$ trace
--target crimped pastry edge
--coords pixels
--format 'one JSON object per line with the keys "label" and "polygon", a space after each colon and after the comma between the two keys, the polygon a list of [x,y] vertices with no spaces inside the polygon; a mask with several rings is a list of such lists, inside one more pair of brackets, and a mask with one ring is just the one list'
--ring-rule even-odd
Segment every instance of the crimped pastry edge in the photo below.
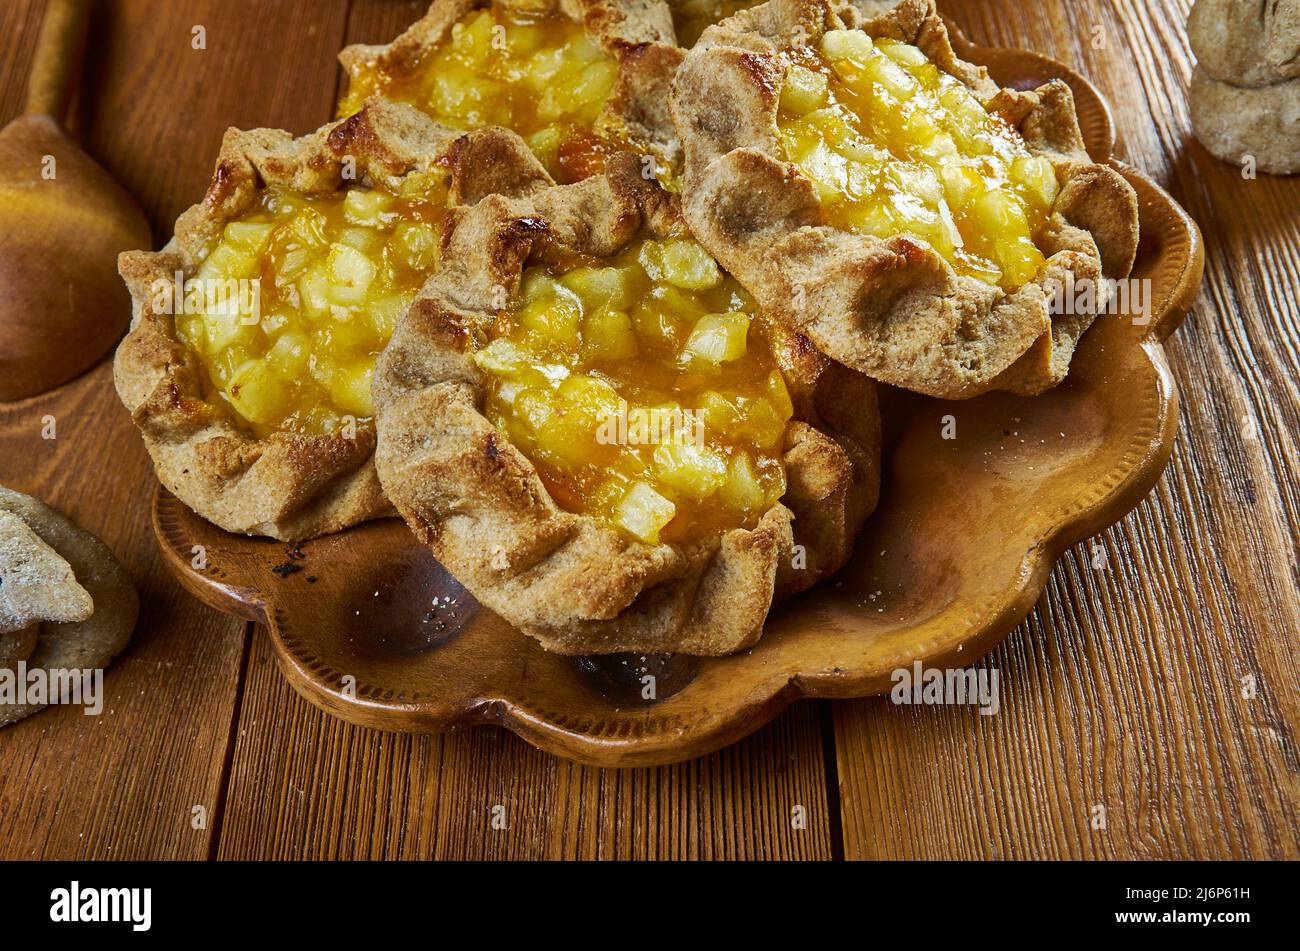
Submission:
{"label": "crimped pastry edge", "polygon": [[[675,38],[670,8],[664,0],[497,0],[502,6],[537,15],[560,14],[583,23],[587,31],[619,65],[619,76],[612,95],[597,124],[621,128],[669,162],[675,161],[681,151],[668,107],[671,82],[684,55]],[[409,67],[444,40],[455,23],[472,10],[492,6],[492,0],[433,0],[425,14],[388,44],[356,44],[343,48],[338,58],[349,79],[364,65]]]}
{"label": "crimped pastry edge", "polygon": [[[676,200],[641,178],[634,155],[614,156],[605,172],[572,186],[542,187],[513,199],[495,195],[455,212],[441,271],[427,282],[381,357],[373,386],[378,416],[377,468],[385,490],[416,535],[477,599],[550,650],[568,655],[658,651],[720,656],[756,643],[771,604],[838,569],[849,556],[857,530],[876,503],[879,481],[879,423],[873,382],[819,355],[806,339],[794,337],[780,355],[799,421],[790,425],[785,458],[791,491],[750,530],[736,529],[693,545],[643,544],[593,518],[564,511],[550,497],[531,462],[482,416],[484,378],[471,358],[471,345],[495,318],[501,287],[514,294],[525,262],[566,250],[608,256],[639,235],[685,234]],[[794,568],[794,545],[803,545],[807,565]]]}
{"label": "crimped pastry edge", "polygon": [[[823,0],[770,0],[711,27],[688,55],[674,83],[672,108],[685,153],[685,215],[698,238],[754,295],[764,310],[809,337],[828,355],[881,381],[943,398],[967,398],[995,388],[1032,396],[1063,380],[1077,341],[1092,323],[1093,314],[1051,314],[1051,283],[1127,277],[1137,254],[1137,195],[1116,170],[1093,162],[1086,153],[1068,86],[1058,80],[1030,92],[998,88],[984,69],[959,60],[932,0],[904,0],[892,9]],[[1032,152],[1050,158],[1062,184],[1048,238],[1049,264],[1040,280],[1008,293],[973,279],[961,277],[925,243],[903,235],[886,241],[826,226],[811,183],[780,156],[775,117],[784,68],[776,52],[796,39],[814,45],[825,31],[853,27],[919,45],[938,66],[971,88],[984,104],[1018,129]]]}
{"label": "crimped pastry edge", "polygon": [[119,270],[133,298],[132,326],[115,355],[114,372],[118,393],[139,428],[163,485],[201,516],[228,531],[300,542],[371,519],[396,514],[384,496],[373,466],[374,432],[372,424],[357,425],[354,439],[343,433],[308,435],[280,432],[259,439],[224,405],[206,395],[203,369],[195,355],[175,337],[173,317],[153,309],[151,289],[156,280],[193,277],[202,252],[227,223],[248,209],[265,187],[281,187],[304,194],[323,194],[343,187],[346,175],[395,188],[407,174],[443,169],[451,173],[449,205],[492,188],[531,186],[494,179],[495,155],[527,149],[518,137],[497,128],[466,134],[442,128],[409,106],[373,99],[358,113],[299,138],[279,129],[228,130],[205,198],[178,217],[172,241],[160,252],[132,251],[119,256]]}

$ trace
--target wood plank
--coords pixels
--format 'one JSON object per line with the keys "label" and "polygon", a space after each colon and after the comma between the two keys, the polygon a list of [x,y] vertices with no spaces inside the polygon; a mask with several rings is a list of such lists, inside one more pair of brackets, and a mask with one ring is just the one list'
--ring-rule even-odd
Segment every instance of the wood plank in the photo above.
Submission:
{"label": "wood plank", "polygon": [[[214,851],[248,626],[210,611],[183,593],[162,567],[148,520],[154,479],[143,445],[114,392],[107,361],[81,379],[38,399],[0,406],[0,482],[43,497],[104,538],[128,567],[140,590],[143,608],[135,639],[107,673],[105,714],[91,719],[70,708],[48,710],[0,733],[0,858],[206,857]],[[332,51],[342,34],[347,2],[226,3],[146,4],[120,0],[97,4],[79,114],[88,150],[129,186],[149,213],[156,235],[165,240],[176,214],[202,195],[223,129],[233,122],[311,128],[328,115],[333,92],[313,78],[329,74]],[[5,121],[18,111],[42,4],[27,0],[0,9],[0,109]],[[264,50],[267,36],[297,37],[272,58]],[[41,439],[41,420],[48,412],[57,418],[57,440]],[[207,27],[207,51],[190,47],[192,26]],[[192,828],[192,808],[199,804],[208,811],[205,828]]]}
{"label": "wood plank", "polygon": [[[480,730],[443,737],[411,737],[362,730],[326,717],[295,695],[275,669],[267,638],[259,632],[244,696],[220,852],[222,858],[697,858],[828,858],[834,846],[825,788],[821,705],[802,705],[738,747],[693,763],[656,770],[601,771],[554,760],[501,730]],[[347,42],[387,42],[428,7],[422,2],[382,3],[357,1],[351,10]],[[491,830],[491,807],[504,807],[507,829]],[[803,805],[807,828],[791,829],[791,809]]]}
{"label": "wood plank", "polygon": [[[829,858],[833,849],[821,746],[821,704],[801,704],[754,736],[719,754],[682,765],[649,770],[602,770],[578,766],[538,752],[504,730],[487,728],[442,736],[387,734],[358,728],[322,713],[293,692],[278,670],[268,636],[259,630],[248,671],[219,853],[222,859],[328,859]],[[792,829],[793,808],[804,806],[805,829]],[[498,815],[506,828],[493,828]]]}
{"label": "wood plank", "polygon": [[[1093,570],[1090,543],[1076,547],[1058,566],[1034,614],[983,665],[1001,670],[1003,711],[994,718],[952,708],[896,708],[883,699],[836,705],[835,716],[846,856],[868,858],[1230,858],[1293,858],[1299,855],[1300,769],[1296,748],[1299,601],[1295,577],[1297,380],[1295,373],[1300,307],[1300,180],[1250,180],[1208,155],[1191,137],[1186,94],[1192,61],[1183,28],[1189,3],[1112,4],[1099,0],[1034,4],[950,0],[943,6],[978,43],[1031,47],[1080,67],[1115,104],[1124,157],[1167,186],[1203,226],[1209,257],[1205,289],[1192,316],[1167,347],[1183,399],[1183,428],[1167,477],[1133,515],[1095,540],[1108,552],[1108,570]],[[1094,830],[1089,821],[1094,804],[1106,806],[1106,830]],[[1257,697],[1243,699],[1242,678],[1255,677]]]}

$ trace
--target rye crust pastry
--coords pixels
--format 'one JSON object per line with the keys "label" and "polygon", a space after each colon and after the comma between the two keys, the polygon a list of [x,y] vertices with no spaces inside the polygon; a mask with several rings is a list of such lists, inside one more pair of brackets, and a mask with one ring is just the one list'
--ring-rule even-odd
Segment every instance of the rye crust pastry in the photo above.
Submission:
{"label": "rye crust pastry", "polygon": [[[809,587],[846,561],[856,532],[877,501],[879,474],[879,423],[873,382],[820,356],[807,340],[791,335],[775,356],[788,382],[794,414],[782,445],[788,489],[781,503],[767,509],[752,529],[734,529],[687,544],[646,544],[588,515],[567,512],[550,496],[533,463],[484,417],[487,379],[473,358],[503,306],[503,297],[517,294],[524,264],[580,254],[606,259],[639,236],[685,235],[676,199],[641,178],[635,155],[614,156],[603,173],[571,186],[530,185],[456,210],[449,224],[442,270],[424,286],[380,359],[374,382],[379,439],[375,462],[386,491],[419,539],[482,602],[550,650],[570,655],[632,651],[722,655],[756,643],[773,601]],[[521,155],[518,178],[536,183],[536,161]]]}
{"label": "rye crust pastry", "polygon": [[[878,4],[827,3],[816,0],[771,0],[708,29],[686,59],[674,84],[672,108],[685,153],[684,215],[699,240],[755,296],[763,310],[814,341],[822,352],[880,381],[943,398],[967,398],[995,388],[1032,396],[1053,386],[1065,377],[1076,343],[1096,315],[1049,312],[1052,282],[1126,278],[1135,260],[1138,232],[1137,195],[1117,171],[1094,163],[1086,153],[1069,88],[1058,80],[1029,93],[997,87],[984,69],[958,60],[932,0],[907,0],[882,13]],[[925,242],[904,234],[884,239],[829,226],[811,181],[782,157],[777,125],[780,92],[789,65],[781,50],[816,45],[824,34],[835,29],[860,29],[873,36],[916,45],[940,70],[968,87],[989,112],[1004,118],[1020,135],[1033,156],[1047,157],[1061,186],[1038,242],[1048,262],[1036,280],[1010,290],[959,274]]]}
{"label": "rye crust pastry", "polygon": [[[204,199],[179,216],[172,241],[160,252],[131,251],[120,255],[119,269],[133,296],[133,326],[117,352],[114,369],[117,391],[139,427],[163,485],[200,515],[229,531],[296,541],[334,532],[365,520],[392,514],[373,468],[374,427],[360,422],[354,430],[320,434],[279,431],[260,438],[206,385],[204,369],[194,352],[177,338],[174,316],[155,306],[155,281],[171,281],[178,271],[186,281],[195,275],[205,249],[222,234],[224,226],[257,203],[263,190],[276,185],[302,195],[330,194],[343,188],[348,173],[359,183],[398,187],[407,175],[450,172],[450,202],[464,185],[491,187],[495,149],[523,148],[514,137],[495,129],[466,135],[442,128],[411,107],[374,100],[357,114],[298,139],[281,130],[227,131],[213,179]],[[461,156],[474,157],[466,175]]]}
{"label": "rye crust pastry", "polygon": [[[614,89],[597,122],[597,128],[649,148],[669,163],[677,160],[680,150],[668,105],[672,79],[685,54],[676,44],[671,12],[665,0],[497,0],[496,6],[525,16],[542,17],[560,15],[582,24],[586,31],[619,66]],[[408,70],[447,39],[454,25],[473,10],[493,7],[492,0],[434,0],[425,15],[392,42],[381,45],[352,45],[341,50],[339,60],[353,83],[361,71],[374,68]]]}

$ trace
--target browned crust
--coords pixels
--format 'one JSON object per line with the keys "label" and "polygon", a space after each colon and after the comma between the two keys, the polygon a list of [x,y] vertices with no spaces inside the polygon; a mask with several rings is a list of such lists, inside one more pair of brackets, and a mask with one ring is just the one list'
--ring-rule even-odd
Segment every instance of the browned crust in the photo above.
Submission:
{"label": "browned crust", "polygon": [[790,490],[751,530],[738,529],[688,545],[645,545],[591,518],[563,511],[551,498],[532,464],[482,414],[485,380],[471,358],[471,342],[483,340],[505,292],[516,292],[524,263],[576,252],[608,256],[638,236],[685,233],[676,200],[641,178],[635,155],[614,156],[605,173],[575,185],[540,190],[525,198],[488,197],[471,209],[458,209],[449,225],[443,268],[423,288],[378,364],[373,387],[378,416],[377,468],[387,493],[420,540],[482,602],[551,650],[572,655],[632,651],[721,655],[756,643],[772,601],[810,586],[846,561],[857,529],[876,503],[879,474],[879,425],[873,382],[820,356],[806,339],[790,335],[778,352],[796,408],[784,451]]}
{"label": "browned crust", "polygon": [[[279,432],[259,440],[220,402],[208,399],[197,357],[176,339],[171,315],[154,311],[150,286],[179,272],[187,279],[195,274],[202,251],[225,227],[257,201],[260,190],[273,185],[306,194],[322,194],[341,188],[354,163],[357,180],[395,188],[406,175],[445,167],[452,175],[451,201],[508,185],[491,177],[498,157],[527,149],[515,135],[494,129],[466,136],[442,128],[411,107],[373,100],[358,114],[298,139],[280,130],[227,131],[208,194],[178,218],[173,239],[162,252],[126,252],[119,258],[119,269],[133,296],[133,323],[114,360],[118,393],[141,431],[162,484],[198,513],[228,531],[296,541],[336,531],[368,519],[392,514],[373,467],[374,431],[370,424],[356,426],[356,434],[304,435]],[[550,184],[540,168],[538,184]]]}
{"label": "browned crust", "polygon": [[[560,14],[582,22],[587,31],[621,66],[613,94],[597,123],[598,131],[621,132],[653,149],[660,157],[674,162],[681,151],[668,108],[672,79],[685,53],[677,47],[669,6],[662,0],[497,0],[502,7],[540,15]],[[351,77],[365,65],[410,68],[445,38],[452,26],[472,9],[491,6],[493,0],[433,0],[426,14],[393,41],[383,45],[354,45],[343,48],[338,57],[346,73]]]}
{"label": "browned crust", "polygon": [[[709,28],[687,57],[674,83],[672,110],[685,152],[685,216],[699,240],[752,292],[765,311],[810,338],[828,355],[879,380],[943,398],[966,398],[996,387],[1034,395],[1063,379],[1075,346],[1094,315],[1051,315],[1047,281],[1073,274],[1076,279],[1128,276],[1137,251],[1137,194],[1114,169],[1094,163],[1086,153],[1068,86],[1057,80],[1029,93],[998,88],[984,69],[959,60],[931,0],[906,0],[882,14],[876,5],[816,0],[770,0]],[[826,226],[810,182],[780,155],[776,118],[785,64],[778,50],[795,44],[816,44],[828,29],[861,28],[874,37],[888,36],[918,45],[939,67],[969,86],[986,106],[1018,128],[1032,152],[1050,158],[1062,186],[1043,245],[1050,262],[1041,281],[1008,292],[959,275],[925,243],[903,235],[886,241]]]}

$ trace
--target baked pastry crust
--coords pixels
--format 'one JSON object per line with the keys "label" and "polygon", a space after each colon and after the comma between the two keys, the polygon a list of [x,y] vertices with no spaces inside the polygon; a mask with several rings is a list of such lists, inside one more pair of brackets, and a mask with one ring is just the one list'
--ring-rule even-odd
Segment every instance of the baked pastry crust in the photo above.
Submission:
{"label": "baked pastry crust", "polygon": [[1211,79],[1239,87],[1262,87],[1300,77],[1300,0],[1196,0],[1188,20],[1188,34],[1199,65]]}
{"label": "baked pastry crust", "polygon": [[[998,88],[984,69],[959,60],[932,0],[906,0],[881,13],[880,5],[814,0],[771,0],[711,27],[687,57],[674,83],[672,109],[685,152],[684,214],[698,240],[753,294],[764,311],[809,338],[826,354],[878,380],[942,398],[967,398],[994,388],[1029,395],[1045,391],[1065,377],[1076,343],[1096,315],[1051,313],[1051,283],[1127,277],[1135,260],[1138,232],[1137,194],[1115,170],[1092,162],[1086,151],[1068,86],[1058,80],[1031,92]],[[785,66],[779,50],[795,45],[814,45],[830,29],[855,29],[917,45],[938,67],[970,88],[981,102],[1016,128],[1033,154],[1048,157],[1062,186],[1040,243],[1049,262],[1037,282],[1008,291],[959,275],[926,243],[905,235],[883,240],[827,226],[812,184],[781,155],[776,121]]]}
{"label": "baked pastry crust", "polygon": [[445,129],[411,107],[375,99],[355,115],[300,138],[279,130],[227,131],[207,195],[177,219],[174,239],[160,252],[131,251],[119,256],[119,269],[133,297],[133,326],[116,353],[114,370],[118,392],[142,434],[162,483],[194,511],[226,530],[296,541],[330,533],[372,518],[394,514],[381,489],[372,461],[375,441],[373,424],[358,425],[353,433],[309,434],[278,432],[259,439],[219,399],[205,395],[204,370],[195,354],[176,337],[173,316],[155,309],[151,288],[158,279],[170,281],[178,271],[187,280],[195,274],[203,248],[220,235],[224,225],[255,205],[263,188],[276,185],[306,195],[333,193],[353,173],[357,181],[395,188],[406,175],[446,168],[451,174],[450,202],[455,202],[462,188],[490,187],[495,152],[525,148],[516,138],[498,129],[466,134]]}
{"label": "baked pastry crust", "polygon": [[[136,591],[122,566],[103,542],[33,497],[0,486],[0,579],[24,590],[18,598],[6,600],[0,614],[0,669],[17,670],[17,663],[25,661],[28,668],[55,671],[102,668],[126,646],[135,627],[139,606]],[[42,710],[44,704],[0,704],[0,727]]]}
{"label": "baked pastry crust", "polygon": [[[598,121],[599,126],[625,131],[635,142],[643,143],[666,161],[677,162],[680,149],[668,105],[672,79],[685,54],[676,44],[670,9],[664,0],[496,0],[501,7],[540,16],[559,13],[583,24],[588,34],[619,64],[619,74],[613,93]],[[472,10],[492,6],[492,0],[433,0],[426,14],[392,42],[381,45],[351,45],[340,51],[339,60],[350,78],[364,67],[376,65],[392,68],[411,67],[446,38],[453,25]]]}
{"label": "baked pastry crust", "polygon": [[[492,195],[449,218],[442,270],[426,283],[379,360],[373,386],[378,422],[377,468],[386,491],[419,539],[483,603],[554,652],[569,654],[664,651],[718,656],[756,643],[773,601],[806,588],[844,564],[859,526],[876,503],[879,475],[879,423],[873,382],[824,358],[804,339],[791,334],[777,354],[796,408],[783,454],[789,486],[784,500],[764,513],[752,530],[736,529],[690,544],[644,544],[590,516],[565,512],[552,500],[532,463],[484,418],[485,378],[472,359],[473,343],[483,341],[506,292],[516,292],[525,260],[548,262],[577,252],[606,258],[637,237],[685,234],[677,200],[641,177],[635,155],[613,156],[604,172],[575,185],[516,189],[513,197]],[[792,555],[801,544],[806,563]],[[520,165],[520,178],[536,179]]]}
{"label": "baked pastry crust", "polygon": [[1254,156],[1258,170],[1274,175],[1288,175],[1300,172],[1300,78],[1255,88],[1240,87],[1215,80],[1199,64],[1194,71],[1190,92],[1191,116],[1197,137],[1214,156],[1240,166],[1247,155]]}

